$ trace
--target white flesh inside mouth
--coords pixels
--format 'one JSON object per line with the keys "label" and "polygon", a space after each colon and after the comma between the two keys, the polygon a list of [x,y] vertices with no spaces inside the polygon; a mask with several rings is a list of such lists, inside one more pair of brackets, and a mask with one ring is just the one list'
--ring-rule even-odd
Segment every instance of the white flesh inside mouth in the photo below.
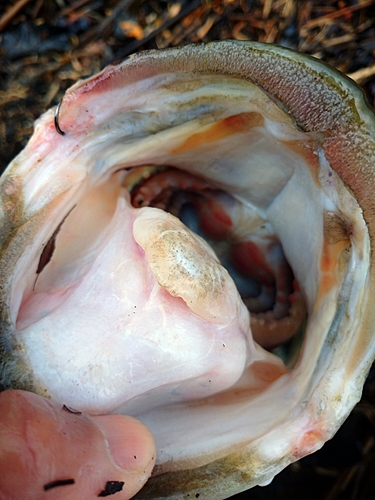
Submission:
{"label": "white flesh inside mouth", "polygon": [[[80,168],[69,194],[18,263],[14,277],[11,308],[36,386],[47,390],[49,396],[72,407],[95,414],[117,412],[135,415],[149,426],[157,441],[159,470],[184,467],[193,456],[196,467],[244,446],[287,421],[292,409],[298,412],[311,395],[313,380],[320,380],[331,356],[324,346],[330,331],[334,335],[340,322],[341,335],[349,335],[358,320],[358,299],[367,279],[369,244],[367,233],[359,206],[326,161],[318,138],[297,130],[290,119],[254,85],[230,77],[205,77],[162,75],[131,85],[126,110],[112,116],[107,108],[98,110],[102,123],[92,129],[77,149],[73,138],[66,137],[65,149],[55,151],[56,181],[64,182],[65,161]],[[253,342],[248,311],[232,280],[208,245],[170,214],[154,207],[133,208],[126,183],[134,168],[146,165],[167,165],[201,178],[240,202],[252,216],[243,221],[244,233],[261,222],[271,227],[298,282],[308,316],[303,343],[296,359],[284,360]],[[25,195],[25,204],[34,212],[47,194],[40,185],[31,183]],[[42,266],[40,257],[54,234],[53,247]],[[335,379],[330,390],[335,391]]]}

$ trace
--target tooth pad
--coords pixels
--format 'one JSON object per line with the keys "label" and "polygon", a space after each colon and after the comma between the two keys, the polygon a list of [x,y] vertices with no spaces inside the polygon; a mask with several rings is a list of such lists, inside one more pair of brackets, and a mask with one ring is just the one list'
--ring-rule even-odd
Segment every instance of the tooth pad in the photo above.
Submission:
{"label": "tooth pad", "polygon": [[181,297],[195,314],[210,322],[228,324],[235,320],[238,313],[238,306],[240,299],[233,282],[225,268],[221,266],[213,252],[203,240],[188,229],[175,217],[161,210],[153,208],[144,208],[134,223],[134,237],[144,250],[153,273],[157,282],[173,296]]}

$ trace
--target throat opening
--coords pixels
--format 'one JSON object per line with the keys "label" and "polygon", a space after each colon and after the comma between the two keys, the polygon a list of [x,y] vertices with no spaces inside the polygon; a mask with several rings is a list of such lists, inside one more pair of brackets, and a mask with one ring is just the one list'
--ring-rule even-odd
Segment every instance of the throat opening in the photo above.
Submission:
{"label": "throat opening", "polygon": [[141,166],[133,169],[125,179],[124,185],[130,193],[131,203],[134,208],[149,206],[161,209],[177,217],[192,231],[208,243],[231,276],[242,299],[251,314],[250,319],[253,336],[256,342],[269,351],[284,345],[284,358],[291,340],[296,333],[303,333],[306,320],[306,306],[298,283],[286,258],[280,241],[272,225],[257,207],[243,202],[213,183],[202,178],[170,166]]}

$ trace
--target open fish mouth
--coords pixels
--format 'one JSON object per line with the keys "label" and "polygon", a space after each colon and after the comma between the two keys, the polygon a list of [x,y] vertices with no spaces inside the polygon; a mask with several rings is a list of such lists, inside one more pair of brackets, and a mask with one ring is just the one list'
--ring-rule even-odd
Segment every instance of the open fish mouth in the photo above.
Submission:
{"label": "open fish mouth", "polygon": [[225,498],[252,486],[267,483],[288,464],[321,447],[334,434],[360,397],[363,382],[374,356],[374,197],[375,119],[358,86],[321,62],[286,49],[262,44],[227,41],[138,54],[69,89],[61,103],[56,131],[52,109],[40,117],[29,144],[7,169],[1,182],[1,313],[2,323],[1,380],[3,388],[15,387],[31,390],[91,414],[118,412],[134,415],[149,426],[157,442],[158,458],[155,473],[138,498]]}

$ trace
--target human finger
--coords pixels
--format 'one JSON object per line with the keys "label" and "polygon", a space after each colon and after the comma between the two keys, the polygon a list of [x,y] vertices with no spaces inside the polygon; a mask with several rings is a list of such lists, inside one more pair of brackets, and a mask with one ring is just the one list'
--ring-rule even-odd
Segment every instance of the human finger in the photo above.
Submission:
{"label": "human finger", "polygon": [[141,488],[151,474],[155,459],[155,445],[150,431],[140,422],[130,417],[115,415],[91,417],[58,404],[29,392],[12,390],[0,393],[0,499],[13,500],[74,500],[81,499],[88,500],[108,496],[116,500],[128,500]]}

